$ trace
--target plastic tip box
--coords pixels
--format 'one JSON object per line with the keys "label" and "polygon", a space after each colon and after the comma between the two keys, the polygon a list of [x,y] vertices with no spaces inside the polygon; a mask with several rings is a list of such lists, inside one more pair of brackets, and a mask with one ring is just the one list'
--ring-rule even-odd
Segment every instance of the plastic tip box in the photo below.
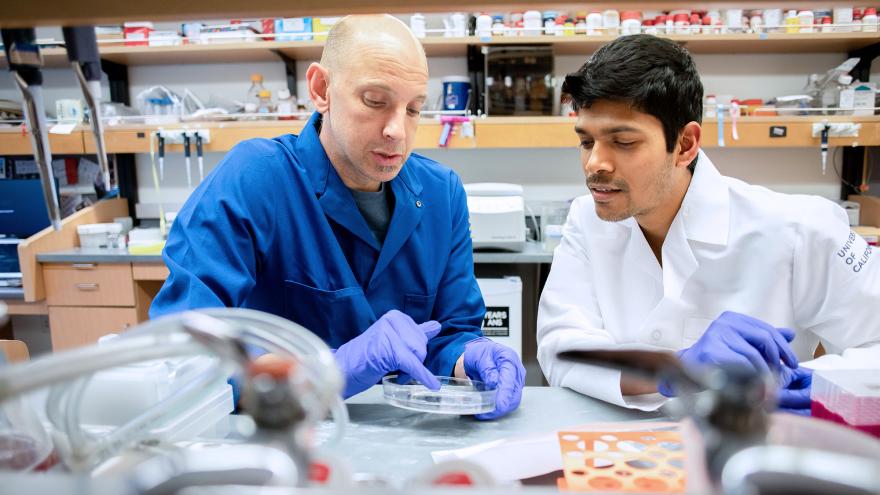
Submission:
{"label": "plastic tip box", "polygon": [[811,411],[813,417],[820,418],[846,425],[880,438],[880,369],[862,369],[860,370],[817,370],[814,374],[811,393]]}

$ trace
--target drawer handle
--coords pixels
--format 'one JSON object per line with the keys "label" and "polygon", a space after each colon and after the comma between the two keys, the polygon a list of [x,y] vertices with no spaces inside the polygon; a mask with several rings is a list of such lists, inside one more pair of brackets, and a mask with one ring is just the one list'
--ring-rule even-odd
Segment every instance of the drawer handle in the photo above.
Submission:
{"label": "drawer handle", "polygon": [[99,284],[95,283],[78,283],[74,285],[77,289],[85,291],[91,291],[98,290],[99,286]]}
{"label": "drawer handle", "polygon": [[94,269],[96,268],[96,264],[92,263],[76,263],[72,264],[72,268],[83,270],[89,270]]}

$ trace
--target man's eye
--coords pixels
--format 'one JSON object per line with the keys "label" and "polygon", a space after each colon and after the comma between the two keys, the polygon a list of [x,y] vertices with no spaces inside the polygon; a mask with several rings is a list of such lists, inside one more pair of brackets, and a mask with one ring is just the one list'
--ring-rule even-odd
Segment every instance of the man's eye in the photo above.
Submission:
{"label": "man's eye", "polygon": [[416,116],[420,115],[421,111],[420,109],[412,108],[408,108],[407,111],[410,116]]}
{"label": "man's eye", "polygon": [[634,141],[628,142],[622,141],[618,141],[616,144],[621,147],[626,148],[633,146],[633,145],[637,143]]}
{"label": "man's eye", "polygon": [[584,140],[586,141],[581,141],[580,146],[584,149],[592,149],[593,145],[594,145],[594,141],[588,141]]}
{"label": "man's eye", "polygon": [[367,98],[364,98],[364,101],[368,106],[376,108],[380,107],[384,105],[384,102]]}

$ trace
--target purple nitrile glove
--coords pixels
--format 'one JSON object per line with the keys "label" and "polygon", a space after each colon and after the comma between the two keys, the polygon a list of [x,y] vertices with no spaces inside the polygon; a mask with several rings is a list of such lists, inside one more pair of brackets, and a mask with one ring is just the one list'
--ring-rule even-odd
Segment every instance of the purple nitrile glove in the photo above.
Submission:
{"label": "purple nitrile glove", "polygon": [[526,371],[515,351],[506,346],[485,338],[479,338],[466,343],[463,355],[463,364],[466,375],[472,379],[481,381],[492,387],[497,387],[496,402],[496,408],[492,412],[476,415],[477,419],[485,420],[494,419],[508,414],[519,406],[525,381]]}
{"label": "purple nitrile glove", "polygon": [[[685,368],[696,369],[714,366],[739,366],[753,369],[761,373],[772,373],[777,376],[785,366],[793,369],[798,367],[798,361],[789,344],[795,337],[795,333],[792,329],[774,327],[765,322],[743,314],[727,311],[714,320],[699,340],[690,347],[676,353]],[[676,395],[670,383],[662,380],[658,385],[658,391],[665,396],[671,397]]]}
{"label": "purple nitrile glove", "polygon": [[798,367],[794,369],[784,368],[780,375],[780,388],[777,395],[778,399],[778,406],[780,411],[806,416],[811,415],[811,389],[813,370],[802,367]]}
{"label": "purple nitrile glove", "polygon": [[427,352],[427,342],[441,331],[441,325],[435,321],[428,321],[418,325],[408,315],[396,310],[391,310],[381,317],[360,335],[338,348],[335,353],[335,358],[345,377],[346,382],[343,397],[348,398],[373,386],[388,373],[398,370],[411,376],[431,390],[438,390],[441,382],[423,365]]}

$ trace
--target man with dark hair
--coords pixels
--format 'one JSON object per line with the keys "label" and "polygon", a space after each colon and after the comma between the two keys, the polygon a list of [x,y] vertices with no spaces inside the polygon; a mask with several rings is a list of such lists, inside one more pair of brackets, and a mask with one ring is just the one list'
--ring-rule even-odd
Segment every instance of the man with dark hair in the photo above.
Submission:
{"label": "man with dark hair", "polygon": [[[538,357],[548,382],[627,407],[655,409],[676,392],[669,384],[654,385],[628,379],[611,370],[558,360],[557,353],[568,350],[631,347],[674,350],[686,367],[696,370],[710,366],[741,366],[773,374],[780,384],[779,401],[781,408],[808,415],[811,369],[854,366],[876,367],[880,353],[880,263],[874,249],[849,229],[846,213],[832,202],[818,197],[780,194],[721,175],[700,148],[703,89],[696,66],[687,51],[671,41],[647,35],[624,36],[600,48],[578,71],[567,76],[562,90],[578,113],[575,131],[581,139],[581,160],[590,194],[574,200],[541,300],[538,318]],[[811,358],[820,341],[828,354],[804,365],[798,361]]]}

